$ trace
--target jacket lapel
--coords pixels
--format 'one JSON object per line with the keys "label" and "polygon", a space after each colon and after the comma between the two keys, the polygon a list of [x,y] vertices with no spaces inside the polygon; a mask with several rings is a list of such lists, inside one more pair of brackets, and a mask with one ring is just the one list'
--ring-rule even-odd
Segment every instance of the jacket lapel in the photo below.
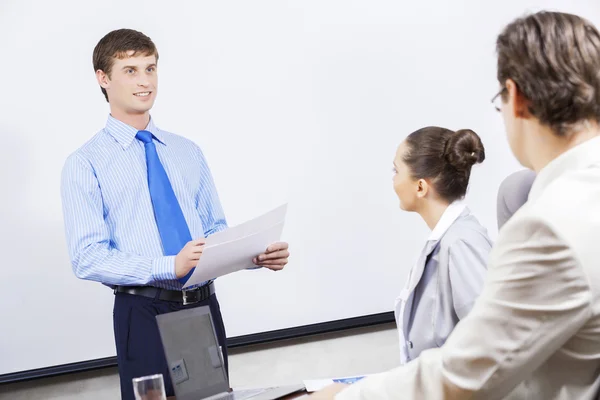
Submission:
{"label": "jacket lapel", "polygon": [[439,240],[428,240],[425,246],[420,255],[420,256],[411,273],[408,289],[409,294],[412,294],[420,280],[423,274],[428,256],[432,253],[436,246],[439,242]]}
{"label": "jacket lapel", "polygon": [[403,331],[407,332],[409,319],[410,320],[412,305],[414,297],[414,291],[419,282],[420,281],[424,271],[428,257],[433,251],[439,242],[439,240],[428,240],[421,254],[410,275],[406,294],[407,298],[404,306],[403,319]]}

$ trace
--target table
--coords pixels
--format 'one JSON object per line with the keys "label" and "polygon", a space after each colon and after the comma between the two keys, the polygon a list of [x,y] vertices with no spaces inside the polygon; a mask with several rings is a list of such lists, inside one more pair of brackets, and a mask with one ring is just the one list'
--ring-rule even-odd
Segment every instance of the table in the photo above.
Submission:
{"label": "table", "polygon": [[[306,396],[309,393],[304,390],[304,391],[297,392],[281,398],[280,400],[292,400]],[[170,396],[172,397],[168,397],[167,400],[176,400],[176,397],[174,396]]]}

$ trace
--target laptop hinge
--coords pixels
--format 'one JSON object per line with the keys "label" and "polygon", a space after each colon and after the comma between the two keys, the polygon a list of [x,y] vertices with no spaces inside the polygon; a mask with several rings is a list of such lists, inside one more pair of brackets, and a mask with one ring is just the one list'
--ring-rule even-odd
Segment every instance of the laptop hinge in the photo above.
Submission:
{"label": "laptop hinge", "polygon": [[225,398],[229,397],[233,397],[233,393],[229,392],[223,392],[207,397],[203,398],[203,400],[216,400]]}

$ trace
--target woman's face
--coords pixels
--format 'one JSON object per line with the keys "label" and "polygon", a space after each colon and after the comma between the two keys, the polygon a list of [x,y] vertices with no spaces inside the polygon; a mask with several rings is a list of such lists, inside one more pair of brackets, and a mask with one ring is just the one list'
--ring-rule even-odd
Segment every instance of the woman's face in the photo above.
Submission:
{"label": "woman's face", "polygon": [[419,185],[421,180],[416,180],[412,178],[408,167],[403,160],[406,149],[406,143],[403,141],[398,147],[394,161],[394,167],[393,186],[400,202],[400,208],[406,211],[415,211],[419,200]]}

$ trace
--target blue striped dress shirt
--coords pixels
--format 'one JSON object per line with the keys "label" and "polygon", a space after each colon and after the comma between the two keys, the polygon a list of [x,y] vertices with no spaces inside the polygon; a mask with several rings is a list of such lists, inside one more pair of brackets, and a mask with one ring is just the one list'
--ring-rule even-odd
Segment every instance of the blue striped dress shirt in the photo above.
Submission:
{"label": "blue striped dress shirt", "polygon": [[[118,285],[150,285],[163,288],[179,290],[183,285],[176,280],[174,261],[176,256],[164,256],[161,241],[155,220],[147,182],[147,171],[144,144],[134,138],[138,130],[109,115],[105,128],[67,158],[62,172],[61,191],[67,243],[73,270],[78,278],[101,282],[111,287]],[[154,135],[158,154],[171,183],[184,215],[193,239],[201,238],[225,229],[227,224],[208,165],[199,147],[191,141],[180,136],[159,129],[151,119],[146,129]]]}

